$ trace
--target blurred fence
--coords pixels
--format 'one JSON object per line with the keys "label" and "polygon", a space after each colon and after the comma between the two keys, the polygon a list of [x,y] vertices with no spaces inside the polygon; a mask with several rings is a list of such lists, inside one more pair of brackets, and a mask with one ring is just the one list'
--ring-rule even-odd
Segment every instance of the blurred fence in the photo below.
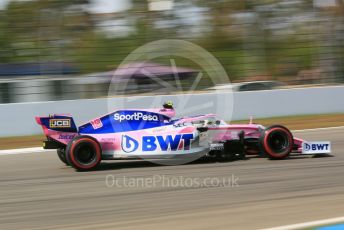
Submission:
{"label": "blurred fence", "polygon": [[[4,1],[8,4],[0,4],[0,63],[19,63],[66,62],[71,63],[78,69],[77,73],[67,74],[60,72],[49,76],[43,68],[40,76],[25,77],[2,74],[0,69],[0,99],[2,103],[29,101],[56,100],[100,97],[106,95],[108,87],[100,76],[98,81],[94,77],[115,69],[130,52],[148,42],[160,39],[184,39],[199,45],[207,50],[219,60],[232,81],[278,80],[291,85],[298,84],[329,84],[344,83],[344,0],[264,0],[260,1],[250,0],[239,1],[231,0],[154,0],[118,0],[114,1],[100,0],[33,0],[31,1]],[[167,57],[154,62],[170,65],[169,59],[173,58],[178,66],[199,69],[196,64],[179,57]],[[206,79],[200,83],[200,89],[210,87],[212,82]],[[85,84],[83,78],[93,74],[93,83]],[[141,84],[135,84],[132,93],[137,87]],[[141,92],[138,88],[136,94]]]}
{"label": "blurred fence", "polygon": [[[71,114],[78,125],[115,110],[136,108],[140,109],[155,108],[160,108],[162,102],[169,100],[173,101],[178,117],[212,113],[216,113],[218,117],[227,121],[234,120],[249,119],[250,116],[257,118],[280,116],[312,114],[337,113],[344,113],[344,100],[334,100],[334,98],[344,98],[344,86],[334,86],[332,87],[320,87],[296,89],[244,92],[236,92],[231,95],[225,92],[219,93],[215,93],[180,95],[163,95],[157,99],[153,96],[139,96],[111,98],[105,99],[71,100],[50,102],[20,103],[4,104],[0,105],[0,120],[10,122],[4,122],[1,124],[0,137],[28,135],[38,134],[42,133],[40,126],[36,124],[34,116],[47,116],[50,114]],[[234,103],[230,103],[232,95]],[[9,121],[10,117],[15,123]]]}

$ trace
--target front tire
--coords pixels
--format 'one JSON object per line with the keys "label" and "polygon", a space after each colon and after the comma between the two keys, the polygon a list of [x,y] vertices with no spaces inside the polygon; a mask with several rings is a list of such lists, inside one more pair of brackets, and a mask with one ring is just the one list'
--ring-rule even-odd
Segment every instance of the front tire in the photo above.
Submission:
{"label": "front tire", "polygon": [[83,135],[75,137],[67,146],[66,153],[66,158],[68,163],[74,168],[80,171],[87,171],[95,169],[100,163],[102,158],[101,156],[102,154],[101,146],[95,138],[88,136]]}
{"label": "front tire", "polygon": [[273,125],[263,130],[260,139],[260,145],[261,151],[271,159],[283,159],[287,158],[290,154],[292,150],[293,146],[293,138],[292,134],[286,127],[279,125]]}

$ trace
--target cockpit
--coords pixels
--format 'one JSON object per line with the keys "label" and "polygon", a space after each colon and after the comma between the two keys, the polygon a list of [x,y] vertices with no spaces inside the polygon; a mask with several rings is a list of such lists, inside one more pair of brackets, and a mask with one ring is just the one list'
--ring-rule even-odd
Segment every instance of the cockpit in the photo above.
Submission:
{"label": "cockpit", "polygon": [[191,122],[194,125],[198,127],[218,127],[223,126],[228,124],[224,121],[216,118],[217,117],[211,117],[213,118],[209,118],[195,121]]}

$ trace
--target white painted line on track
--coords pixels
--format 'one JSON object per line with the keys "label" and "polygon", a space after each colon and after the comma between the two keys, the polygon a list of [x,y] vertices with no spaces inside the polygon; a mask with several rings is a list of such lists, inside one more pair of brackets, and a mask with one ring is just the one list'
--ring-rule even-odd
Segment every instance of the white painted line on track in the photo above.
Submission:
{"label": "white painted line on track", "polygon": [[330,127],[318,128],[310,129],[296,130],[292,130],[292,132],[301,132],[314,131],[329,130],[343,129],[344,127],[344,126],[338,126],[336,127]]}
{"label": "white painted line on track", "polygon": [[296,224],[288,225],[277,227],[262,229],[263,230],[292,230],[308,228],[313,227],[325,225],[332,224],[341,223],[339,222],[344,222],[344,217],[338,217],[336,218],[326,219],[315,221],[300,223]]}
{"label": "white painted line on track", "polygon": [[[27,148],[15,149],[4,150],[0,150],[0,156],[3,155],[10,155],[19,154],[34,153],[38,153],[43,152],[50,151],[52,150],[46,150],[41,147],[35,147],[31,148]],[[296,130],[292,130],[292,132],[303,132],[312,131],[331,130],[340,129],[344,129],[344,126],[340,126],[336,127],[318,128],[312,129]]]}
{"label": "white painted line on track", "polygon": [[21,154],[32,153],[36,153],[45,152],[49,150],[46,150],[41,147],[34,147],[32,148],[28,148],[14,149],[4,150],[0,150],[0,156],[3,155],[10,155]]}

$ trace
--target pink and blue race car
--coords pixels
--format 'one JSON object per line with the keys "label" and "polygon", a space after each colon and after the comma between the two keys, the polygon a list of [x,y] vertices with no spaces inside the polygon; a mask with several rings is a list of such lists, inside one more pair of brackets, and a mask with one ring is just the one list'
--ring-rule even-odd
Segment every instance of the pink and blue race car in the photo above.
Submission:
{"label": "pink and blue race car", "polygon": [[248,155],[258,155],[267,157],[271,159],[286,159],[291,153],[304,154],[325,154],[330,153],[330,142],[307,142],[301,139],[293,137],[292,133],[287,128],[280,125],[275,125],[267,127],[250,122],[249,124],[228,124],[224,121],[219,119],[213,114],[209,114],[175,119],[175,112],[172,103],[167,103],[160,109],[130,109],[114,111],[77,127],[72,117],[65,115],[54,115],[46,117],[36,117],[37,123],[42,126],[44,133],[47,138],[43,143],[44,149],[56,149],[60,160],[80,171],[91,170],[97,167],[102,160],[129,159],[143,159],[147,160],[156,159],[170,160],[181,159],[191,161],[203,157],[209,157],[219,159],[243,159]]}

